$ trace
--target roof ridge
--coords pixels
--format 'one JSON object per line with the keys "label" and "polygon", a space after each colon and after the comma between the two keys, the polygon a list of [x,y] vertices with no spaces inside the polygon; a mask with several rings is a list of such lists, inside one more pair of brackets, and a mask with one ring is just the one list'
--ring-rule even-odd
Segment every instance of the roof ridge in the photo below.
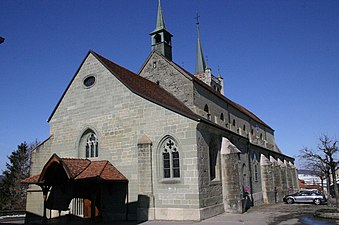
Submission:
{"label": "roof ridge", "polygon": [[79,173],[75,175],[73,179],[77,179],[75,178],[78,177],[81,173],[82,175],[82,171],[83,173],[92,163],[92,161],[86,158],[87,159],[83,159],[90,162],[82,169],[82,170],[78,172]]}
{"label": "roof ridge", "polygon": [[[260,118],[240,104],[233,101],[228,98],[224,95],[221,94],[213,89],[213,88],[206,84],[198,78],[179,65],[173,61],[169,61],[167,58],[156,52],[154,53],[156,53],[175,67],[180,73],[180,70],[185,73],[192,78],[192,80],[197,82],[203,86],[206,89],[214,94],[218,97],[222,99],[222,100],[234,105],[237,109],[250,117],[259,123],[273,130],[273,128],[272,128],[263,121]],[[182,75],[183,75],[186,77],[183,73]]]}
{"label": "roof ridge", "polygon": [[99,174],[99,176],[101,176],[104,170],[107,166],[109,162],[108,160],[103,160],[106,161],[105,165],[104,165]]}
{"label": "roof ridge", "polygon": [[[160,86],[153,82],[117,64],[98,54],[93,51],[91,51],[96,58],[121,82],[129,89],[134,93],[158,105],[160,105],[170,110],[185,116],[194,120],[199,120],[200,116],[196,114],[189,108],[172,94],[167,91]],[[148,85],[155,90],[162,91],[160,92],[165,95],[162,96],[157,96],[153,94],[150,90],[143,88],[146,85]],[[162,98],[166,97],[170,98],[176,103],[172,104]],[[127,72],[129,74],[123,74],[123,71]],[[140,87],[142,81],[144,85]],[[114,67],[119,71],[115,71]],[[137,86],[135,82],[138,82]],[[142,92],[140,89],[142,88]]]}

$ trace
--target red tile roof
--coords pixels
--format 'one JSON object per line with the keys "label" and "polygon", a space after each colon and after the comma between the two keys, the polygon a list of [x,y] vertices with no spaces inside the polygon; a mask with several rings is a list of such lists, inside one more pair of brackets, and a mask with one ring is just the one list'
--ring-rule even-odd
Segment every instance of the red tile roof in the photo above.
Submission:
{"label": "red tile roof", "polygon": [[87,55],[70,82],[56,106],[47,121],[49,122],[52,118],[57,109],[66,93],[70,87],[82,65],[85,61],[88,55],[91,54],[97,58],[114,76],[118,79],[130,90],[134,93],[148,100],[164,107],[187,117],[196,120],[202,118],[194,113],[180,101],[171,94],[166,91],[158,85],[132,72],[125,68],[114,63],[102,56],[98,54],[93,51],[89,51]]}
{"label": "red tile roof", "polygon": [[44,184],[44,179],[45,181],[44,175],[52,163],[58,163],[63,166],[65,171],[71,180],[83,180],[96,178],[105,181],[128,181],[128,179],[119,171],[107,160],[93,161],[86,159],[65,158],[61,158],[54,154],[53,154],[49,161],[45,165],[43,171],[39,174],[25,179],[21,181],[22,183],[35,184]]}
{"label": "red tile roof", "polygon": [[71,173],[71,177],[73,178],[81,174],[84,170],[86,168],[91,164],[91,161],[87,159],[76,159],[66,158],[62,158],[60,159],[64,162]]}
{"label": "red tile roof", "polygon": [[[85,58],[85,60],[90,53],[97,58],[108,70],[128,88],[134,93],[148,100],[180,114],[188,117],[195,120],[199,120],[203,118],[193,112],[173,95],[169,93],[158,85],[134,73],[129,70],[114,63],[102,56],[98,54],[93,51],[89,51]],[[187,76],[195,82],[202,86],[213,94],[215,95],[245,114],[255,121],[270,128],[269,126],[258,117],[244,107],[232,101],[215,90],[194,76],[183,68],[172,61],[167,60],[166,58],[154,51],[152,54],[157,54],[162,57],[180,71],[182,74]],[[50,121],[55,112],[78,72],[81,67],[80,67],[69,84],[48,120],[48,122]]]}
{"label": "red tile roof", "polygon": [[23,180],[21,180],[21,183],[33,184],[37,184],[39,181],[40,174],[36,175],[35,175],[27,178]]}

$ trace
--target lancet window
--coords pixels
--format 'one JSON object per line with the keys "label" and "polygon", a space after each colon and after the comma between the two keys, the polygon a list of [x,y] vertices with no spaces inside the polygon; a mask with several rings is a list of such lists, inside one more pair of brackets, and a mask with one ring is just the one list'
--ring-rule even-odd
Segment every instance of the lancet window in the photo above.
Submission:
{"label": "lancet window", "polygon": [[163,167],[163,178],[180,178],[180,164],[178,146],[176,142],[171,138],[167,138],[164,142],[162,146]]}
{"label": "lancet window", "polygon": [[97,137],[94,133],[90,133],[87,138],[86,147],[86,158],[94,157],[98,157],[98,150],[99,152],[98,145],[98,141]]}

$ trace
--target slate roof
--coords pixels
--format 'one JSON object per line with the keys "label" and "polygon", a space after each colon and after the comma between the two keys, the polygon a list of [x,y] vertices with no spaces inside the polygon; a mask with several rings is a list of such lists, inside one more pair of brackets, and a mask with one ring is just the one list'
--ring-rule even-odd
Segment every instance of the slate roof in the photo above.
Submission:
{"label": "slate roof", "polygon": [[51,162],[56,163],[62,165],[70,180],[80,180],[99,179],[105,181],[128,181],[128,179],[107,160],[93,161],[87,159],[65,158],[61,158],[54,154],[53,154],[49,161],[45,165],[43,170],[40,174],[32,176],[21,181],[22,183],[35,184],[44,184],[44,175],[48,168],[51,164]]}

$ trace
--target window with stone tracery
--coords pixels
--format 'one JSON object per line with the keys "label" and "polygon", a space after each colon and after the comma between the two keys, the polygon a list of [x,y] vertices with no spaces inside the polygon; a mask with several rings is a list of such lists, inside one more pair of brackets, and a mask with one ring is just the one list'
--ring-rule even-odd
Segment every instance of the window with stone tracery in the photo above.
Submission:
{"label": "window with stone tracery", "polygon": [[167,138],[164,142],[162,146],[163,167],[163,178],[180,178],[180,164],[178,146],[176,142],[171,138]]}
{"label": "window with stone tracery", "polygon": [[87,138],[86,147],[86,158],[94,157],[98,157],[98,141],[97,137],[94,133],[90,133]]}

